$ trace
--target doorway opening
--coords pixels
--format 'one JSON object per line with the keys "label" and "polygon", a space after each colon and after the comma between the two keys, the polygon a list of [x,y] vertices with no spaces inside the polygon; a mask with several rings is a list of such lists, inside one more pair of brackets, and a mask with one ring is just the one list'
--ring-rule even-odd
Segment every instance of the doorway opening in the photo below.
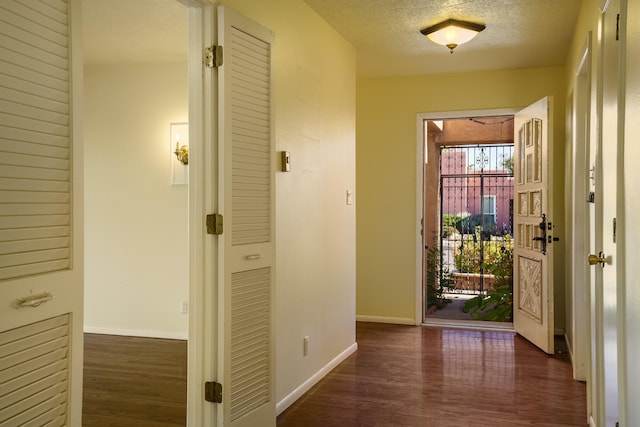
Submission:
{"label": "doorway opening", "polygon": [[466,117],[438,120],[424,120],[423,219],[422,283],[423,287],[422,310],[424,322],[471,323],[476,321],[511,322],[513,301],[513,226],[513,115]]}
{"label": "doorway opening", "polygon": [[[125,11],[104,0],[83,2],[84,76],[84,102],[85,264],[85,352],[83,424],[121,422],[112,420],[124,413],[131,419],[185,423],[187,394],[187,347],[189,343],[189,188],[187,180],[189,165],[179,162],[175,154],[176,143],[188,144],[187,126],[175,126],[189,121],[189,85],[188,62],[189,8],[177,0],[129,2]],[[140,395],[151,384],[160,384],[168,378],[172,378],[172,388],[156,387],[159,391],[146,399],[127,399],[123,392]],[[108,365],[112,359],[128,362],[124,365],[155,367],[144,375],[138,370],[114,372]],[[147,411],[150,404],[158,410]],[[163,359],[152,358],[163,353]]]}

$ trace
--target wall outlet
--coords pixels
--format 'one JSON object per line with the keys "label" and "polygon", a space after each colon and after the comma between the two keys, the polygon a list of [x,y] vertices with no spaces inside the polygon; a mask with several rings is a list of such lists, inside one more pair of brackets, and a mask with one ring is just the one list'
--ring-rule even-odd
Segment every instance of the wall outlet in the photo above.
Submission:
{"label": "wall outlet", "polygon": [[189,310],[189,305],[188,301],[182,301],[181,304],[180,310],[181,314],[188,314]]}
{"label": "wall outlet", "polygon": [[305,336],[303,342],[303,356],[304,356],[308,355],[309,351],[309,336]]}

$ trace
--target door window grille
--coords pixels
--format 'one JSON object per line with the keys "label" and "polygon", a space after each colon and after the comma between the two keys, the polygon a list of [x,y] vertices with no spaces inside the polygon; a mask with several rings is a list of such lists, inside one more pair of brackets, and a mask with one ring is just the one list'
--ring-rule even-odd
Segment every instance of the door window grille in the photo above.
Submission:
{"label": "door window grille", "polygon": [[512,250],[513,168],[513,144],[501,145],[447,146],[441,148],[440,157],[440,224],[439,242],[442,265],[440,283],[448,288],[448,292],[478,293],[490,290],[495,280],[494,271],[506,253]]}

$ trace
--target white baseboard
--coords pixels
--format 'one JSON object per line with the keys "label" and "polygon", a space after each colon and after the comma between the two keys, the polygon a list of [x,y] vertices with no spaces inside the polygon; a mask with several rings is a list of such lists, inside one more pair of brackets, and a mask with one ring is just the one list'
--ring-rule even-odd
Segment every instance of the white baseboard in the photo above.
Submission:
{"label": "white baseboard", "polygon": [[356,321],[364,322],[381,323],[393,324],[410,325],[416,325],[416,320],[412,318],[390,317],[380,316],[356,315]]}
{"label": "white baseboard", "polygon": [[128,336],[140,337],[157,338],[181,340],[188,340],[188,332],[169,332],[163,331],[141,330],[120,329],[114,328],[102,328],[98,327],[84,326],[84,333],[99,334],[111,335]]}
{"label": "white baseboard", "polygon": [[357,343],[354,343],[343,351],[326,365],[289,394],[277,403],[276,408],[276,416],[281,414],[285,410],[292,404],[301,397],[323,378],[332,370],[357,350],[358,346]]}
{"label": "white baseboard", "polygon": [[596,422],[590,414],[588,423],[589,427],[597,427],[597,423]]}

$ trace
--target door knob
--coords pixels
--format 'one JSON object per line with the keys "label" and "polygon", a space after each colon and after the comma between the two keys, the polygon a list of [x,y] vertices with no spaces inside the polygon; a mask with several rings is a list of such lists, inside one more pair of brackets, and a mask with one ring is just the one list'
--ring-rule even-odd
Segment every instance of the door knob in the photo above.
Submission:
{"label": "door knob", "polygon": [[588,261],[590,265],[595,265],[599,264],[604,268],[605,264],[607,261],[607,256],[606,258],[604,254],[605,253],[601,252],[597,255],[591,254],[588,257]]}

